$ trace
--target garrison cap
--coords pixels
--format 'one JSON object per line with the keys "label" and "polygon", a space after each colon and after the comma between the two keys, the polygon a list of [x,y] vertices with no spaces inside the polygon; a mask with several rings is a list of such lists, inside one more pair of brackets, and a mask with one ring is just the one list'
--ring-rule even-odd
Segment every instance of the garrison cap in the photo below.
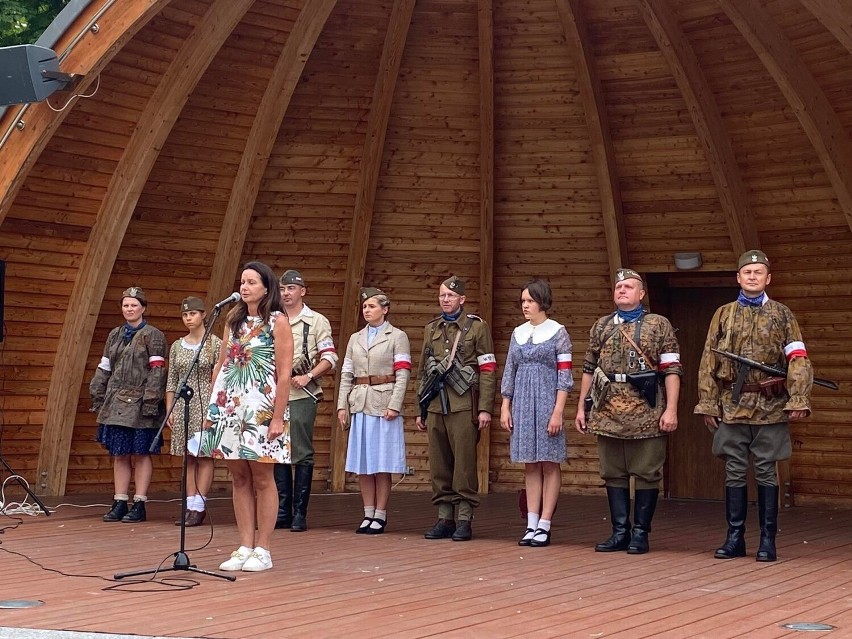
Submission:
{"label": "garrison cap", "polygon": [[279,285],[288,285],[293,284],[298,285],[304,287],[306,286],[305,282],[301,275],[299,271],[291,269],[286,271],[281,277],[279,281]]}
{"label": "garrison cap", "polygon": [[147,299],[143,290],[139,287],[135,286],[131,286],[122,292],[122,299],[129,297],[132,298],[137,299],[143,306],[147,306]]}
{"label": "garrison cap", "polygon": [[204,302],[199,297],[190,296],[183,299],[181,303],[181,312],[196,311],[205,312],[206,310]]}
{"label": "garrison cap", "polygon": [[442,285],[447,287],[451,291],[456,294],[460,296],[464,295],[465,287],[464,281],[454,275],[442,282]]}
{"label": "garrison cap", "polygon": [[364,287],[360,289],[360,300],[362,303],[371,298],[380,295],[387,297],[385,293],[381,289],[374,287]]}
{"label": "garrison cap", "polygon": [[627,279],[636,279],[642,282],[643,280],[639,273],[634,270],[626,268],[621,268],[616,271],[615,282],[623,281]]}
{"label": "garrison cap", "polygon": [[770,263],[768,258],[764,252],[759,250],[748,250],[739,257],[738,264],[738,271],[748,264],[765,264],[769,269]]}

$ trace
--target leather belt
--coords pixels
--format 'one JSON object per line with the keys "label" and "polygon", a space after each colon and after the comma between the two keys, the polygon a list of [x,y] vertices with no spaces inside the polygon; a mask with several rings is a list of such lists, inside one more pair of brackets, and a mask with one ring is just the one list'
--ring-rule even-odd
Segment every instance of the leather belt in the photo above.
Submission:
{"label": "leather belt", "polygon": [[[751,393],[760,392],[764,389],[757,383],[745,383],[742,387],[742,392],[746,392]],[[722,382],[722,387],[726,390],[731,390],[735,386],[735,382],[727,381]]]}
{"label": "leather belt", "polygon": [[377,385],[395,382],[396,378],[395,375],[368,375],[370,376],[355,377],[353,382],[357,385],[364,384],[371,385]]}

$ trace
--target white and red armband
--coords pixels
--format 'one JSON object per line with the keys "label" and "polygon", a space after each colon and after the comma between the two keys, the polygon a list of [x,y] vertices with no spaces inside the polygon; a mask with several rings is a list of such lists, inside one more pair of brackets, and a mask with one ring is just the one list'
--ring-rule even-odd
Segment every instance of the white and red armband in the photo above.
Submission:
{"label": "white and red armband", "polygon": [[557,370],[572,370],[572,354],[569,353],[565,354],[557,354]]}
{"label": "white and red armband", "polygon": [[151,355],[148,360],[149,368],[153,369],[158,368],[165,366],[165,360],[163,356]]}
{"label": "white and red armband", "polygon": [[808,356],[804,343],[801,341],[794,341],[784,347],[784,351],[787,362],[788,362],[797,357],[807,358]]}
{"label": "white and red armband", "polygon": [[411,361],[411,357],[409,353],[398,353],[394,355],[394,361],[393,368],[394,372],[401,370],[411,370],[412,366]]}
{"label": "white and red armband", "polygon": [[658,368],[661,372],[662,371],[674,365],[680,365],[680,359],[678,353],[661,353]]}
{"label": "white and red armband", "polygon": [[477,357],[477,361],[480,373],[492,372],[496,371],[497,366],[496,359],[495,355],[492,353],[488,353]]}

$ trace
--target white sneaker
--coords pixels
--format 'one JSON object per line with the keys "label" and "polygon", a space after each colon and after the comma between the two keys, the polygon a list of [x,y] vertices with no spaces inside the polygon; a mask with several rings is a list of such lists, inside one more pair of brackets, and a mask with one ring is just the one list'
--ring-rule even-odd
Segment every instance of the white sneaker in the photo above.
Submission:
{"label": "white sneaker", "polygon": [[249,557],[242,566],[242,571],[253,572],[258,572],[270,569],[273,565],[269,551],[261,547],[256,547],[251,553]]}
{"label": "white sneaker", "polygon": [[253,551],[252,549],[244,546],[241,546],[231,554],[231,558],[220,564],[219,570],[226,571],[238,571],[242,569],[244,565],[250,557]]}

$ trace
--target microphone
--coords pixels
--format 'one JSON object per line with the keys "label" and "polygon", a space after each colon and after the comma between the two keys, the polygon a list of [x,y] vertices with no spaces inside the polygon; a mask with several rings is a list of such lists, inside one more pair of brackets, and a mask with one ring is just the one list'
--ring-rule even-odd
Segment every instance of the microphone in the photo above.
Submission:
{"label": "microphone", "polygon": [[226,298],[214,305],[214,310],[219,310],[228,305],[235,302],[240,301],[241,297],[240,293],[234,292]]}

